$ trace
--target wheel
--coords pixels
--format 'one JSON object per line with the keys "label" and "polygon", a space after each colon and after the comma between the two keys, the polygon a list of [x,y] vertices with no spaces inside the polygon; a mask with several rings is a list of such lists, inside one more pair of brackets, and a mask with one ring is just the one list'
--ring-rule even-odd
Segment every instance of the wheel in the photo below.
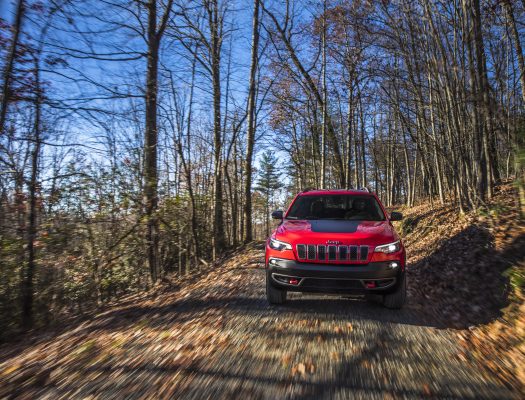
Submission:
{"label": "wheel", "polygon": [[269,304],[283,304],[286,300],[287,295],[287,291],[285,290],[278,289],[276,288],[271,284],[269,276],[267,274],[266,279],[266,292],[267,300]]}
{"label": "wheel", "polygon": [[383,304],[386,308],[393,309],[398,309],[402,308],[406,300],[406,295],[407,287],[405,274],[404,273],[401,281],[397,288],[393,293],[387,294],[383,296]]}

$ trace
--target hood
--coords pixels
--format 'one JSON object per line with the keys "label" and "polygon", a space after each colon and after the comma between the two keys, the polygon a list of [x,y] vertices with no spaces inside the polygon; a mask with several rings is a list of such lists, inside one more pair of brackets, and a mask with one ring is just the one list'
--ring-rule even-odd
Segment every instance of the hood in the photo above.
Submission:
{"label": "hood", "polygon": [[376,246],[396,241],[399,238],[392,226],[388,221],[358,221],[336,220],[285,220],[277,228],[275,232],[276,239],[290,243],[295,247],[296,244],[327,244],[327,241],[334,242],[330,244],[351,245],[363,245]]}

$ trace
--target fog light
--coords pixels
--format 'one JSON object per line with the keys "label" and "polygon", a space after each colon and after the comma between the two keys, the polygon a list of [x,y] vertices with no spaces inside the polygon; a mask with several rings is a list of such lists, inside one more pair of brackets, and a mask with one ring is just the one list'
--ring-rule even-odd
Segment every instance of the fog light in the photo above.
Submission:
{"label": "fog light", "polygon": [[389,267],[391,269],[395,269],[399,267],[399,263],[397,262],[390,262]]}
{"label": "fog light", "polygon": [[278,262],[274,259],[270,259],[270,264],[276,265],[277,263]]}

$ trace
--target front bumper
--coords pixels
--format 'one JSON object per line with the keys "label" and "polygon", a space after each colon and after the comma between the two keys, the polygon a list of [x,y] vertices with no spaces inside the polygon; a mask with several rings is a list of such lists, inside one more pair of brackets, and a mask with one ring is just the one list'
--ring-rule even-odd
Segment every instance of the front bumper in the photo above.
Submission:
{"label": "front bumper", "polygon": [[366,264],[355,265],[351,264],[343,265],[304,263],[286,259],[270,258],[266,266],[267,278],[274,287],[290,291],[305,292],[355,294],[380,293],[384,294],[394,292],[404,273],[401,267],[401,262],[397,262],[397,267],[392,268],[392,261],[373,262]]}

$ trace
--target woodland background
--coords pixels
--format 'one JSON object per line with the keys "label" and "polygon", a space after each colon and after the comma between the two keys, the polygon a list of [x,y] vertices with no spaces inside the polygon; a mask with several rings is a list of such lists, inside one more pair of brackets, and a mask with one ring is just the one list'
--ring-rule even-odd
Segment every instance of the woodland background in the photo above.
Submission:
{"label": "woodland background", "polygon": [[422,201],[456,205],[458,213],[484,208],[500,182],[512,182],[517,187],[522,211],[525,203],[524,145],[525,65],[523,50],[525,26],[525,1],[499,0],[324,0],[310,1],[170,0],[124,1],[114,0],[2,1],[0,26],[1,94],[0,123],[0,322],[4,336],[13,331],[46,325],[68,314],[87,311],[133,291],[144,291],[171,273],[183,275],[209,264],[226,250],[268,235],[271,209],[284,206],[295,193],[308,187],[327,188],[370,187],[388,205],[412,206]]}

